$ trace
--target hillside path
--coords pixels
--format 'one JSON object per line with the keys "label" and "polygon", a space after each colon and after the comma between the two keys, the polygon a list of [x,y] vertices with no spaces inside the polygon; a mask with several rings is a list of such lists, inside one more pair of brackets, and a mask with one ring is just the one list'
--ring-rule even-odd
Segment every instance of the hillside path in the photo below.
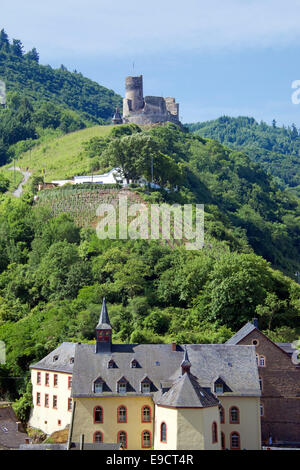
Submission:
{"label": "hillside path", "polygon": [[[19,168],[20,167],[15,167],[16,172],[17,171],[19,171],[23,174],[24,178],[17,188],[13,193],[14,196],[19,197],[20,197],[23,191],[22,187],[27,182],[30,177],[32,173],[28,171],[24,171]],[[10,167],[9,170],[14,171],[14,167]]]}

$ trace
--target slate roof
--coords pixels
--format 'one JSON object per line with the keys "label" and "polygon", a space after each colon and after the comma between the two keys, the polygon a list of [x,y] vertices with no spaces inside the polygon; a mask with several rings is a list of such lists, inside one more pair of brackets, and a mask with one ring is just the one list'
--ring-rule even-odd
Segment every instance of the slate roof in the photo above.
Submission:
{"label": "slate roof", "polygon": [[[61,444],[55,443],[49,443],[47,444],[23,444],[19,446],[19,450],[55,450],[53,451],[62,450],[68,450],[66,442]],[[84,443],[83,450],[121,450],[122,448],[121,443]],[[72,443],[69,450],[80,450],[80,443]]]}
{"label": "slate roof", "polygon": [[[146,375],[151,381],[151,395],[158,395],[163,386],[167,389],[166,382],[170,385],[174,384],[181,376],[181,364],[185,356],[184,347],[178,345],[176,351],[172,351],[171,345],[165,344],[119,345],[112,344],[112,350],[109,354],[103,352],[96,354],[94,344],[77,344],[75,351],[75,362],[73,372],[72,388],[71,397],[121,396],[117,391],[118,380],[125,377],[128,382],[127,396],[143,395],[141,391],[141,382]],[[196,376],[201,387],[213,390],[215,381],[221,376],[231,390],[231,395],[261,396],[254,346],[241,346],[237,348],[233,345],[220,344],[208,345],[186,345],[188,355],[191,366],[191,374]],[[99,376],[106,382],[102,393],[97,394],[93,393],[93,383]],[[110,358],[115,361],[116,367],[112,369],[106,368]],[[134,357],[141,367],[131,368],[130,363]]]}
{"label": "slate roof", "polygon": [[225,344],[236,345],[244,338],[254,330],[257,328],[250,322],[247,323],[247,324],[242,327],[239,331],[228,340]]}
{"label": "slate roof", "polygon": [[9,449],[17,449],[21,444],[25,444],[25,439],[28,438],[27,434],[18,431],[17,426],[17,418],[14,412],[11,407],[0,407],[0,448],[3,447]]}
{"label": "slate roof", "polygon": [[165,393],[159,395],[156,399],[156,404],[166,406],[177,407],[175,408],[186,407],[201,408],[219,405],[219,400],[209,391],[204,389],[199,383],[196,377],[189,373],[185,373],[175,381],[169,390]]}
{"label": "slate roof", "polygon": [[[31,365],[30,368],[35,369],[47,370],[68,373],[72,373],[74,364],[70,362],[71,358],[74,358],[75,353],[75,349],[76,343],[64,342],[62,344],[46,356],[40,361],[36,363]],[[56,361],[54,359],[57,357]]]}
{"label": "slate roof", "polygon": [[276,342],[278,343],[274,343],[278,346],[285,352],[292,356],[295,350],[295,348],[292,343],[284,343]]}
{"label": "slate roof", "polygon": [[101,311],[99,321],[96,327],[96,329],[112,329],[109,318],[107,309],[106,302],[105,298],[103,298],[102,308]]}

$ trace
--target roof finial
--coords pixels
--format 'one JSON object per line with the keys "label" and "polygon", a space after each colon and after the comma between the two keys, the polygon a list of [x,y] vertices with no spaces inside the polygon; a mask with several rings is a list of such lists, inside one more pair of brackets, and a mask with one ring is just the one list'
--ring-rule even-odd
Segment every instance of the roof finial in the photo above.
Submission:
{"label": "roof finial", "polygon": [[110,324],[110,320],[109,320],[105,296],[103,299],[102,307],[98,324],[96,327],[96,329],[112,329]]}
{"label": "roof finial", "polygon": [[186,345],[185,344],[185,349],[184,356],[183,360],[181,364],[182,371],[182,375],[187,372],[188,373],[190,372],[191,364],[190,360],[189,359]]}

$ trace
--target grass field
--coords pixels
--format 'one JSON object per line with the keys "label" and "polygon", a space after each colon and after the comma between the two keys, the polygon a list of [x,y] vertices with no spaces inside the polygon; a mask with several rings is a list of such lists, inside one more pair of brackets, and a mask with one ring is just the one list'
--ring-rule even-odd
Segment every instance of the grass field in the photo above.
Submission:
{"label": "grass field", "polygon": [[[23,169],[27,169],[35,175],[41,175],[45,169],[45,181],[50,181],[54,179],[69,179],[76,175],[83,174],[89,172],[90,159],[88,157],[81,155],[83,149],[82,144],[95,136],[106,136],[110,131],[113,126],[97,126],[88,128],[53,139],[36,146],[29,151],[25,153],[16,161],[16,165]],[[6,171],[8,169],[8,165],[2,168]]]}

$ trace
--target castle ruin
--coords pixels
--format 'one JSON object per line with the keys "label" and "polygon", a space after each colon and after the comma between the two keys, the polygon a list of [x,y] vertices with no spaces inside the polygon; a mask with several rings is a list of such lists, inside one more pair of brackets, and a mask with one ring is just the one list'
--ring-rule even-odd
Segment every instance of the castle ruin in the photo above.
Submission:
{"label": "castle ruin", "polygon": [[176,124],[180,125],[179,116],[179,104],[175,102],[175,98],[170,97],[166,98],[153,96],[143,96],[143,76],[141,75],[136,77],[128,76],[125,81],[125,97],[123,100],[123,123],[134,123],[140,125],[150,124],[170,121]]}

